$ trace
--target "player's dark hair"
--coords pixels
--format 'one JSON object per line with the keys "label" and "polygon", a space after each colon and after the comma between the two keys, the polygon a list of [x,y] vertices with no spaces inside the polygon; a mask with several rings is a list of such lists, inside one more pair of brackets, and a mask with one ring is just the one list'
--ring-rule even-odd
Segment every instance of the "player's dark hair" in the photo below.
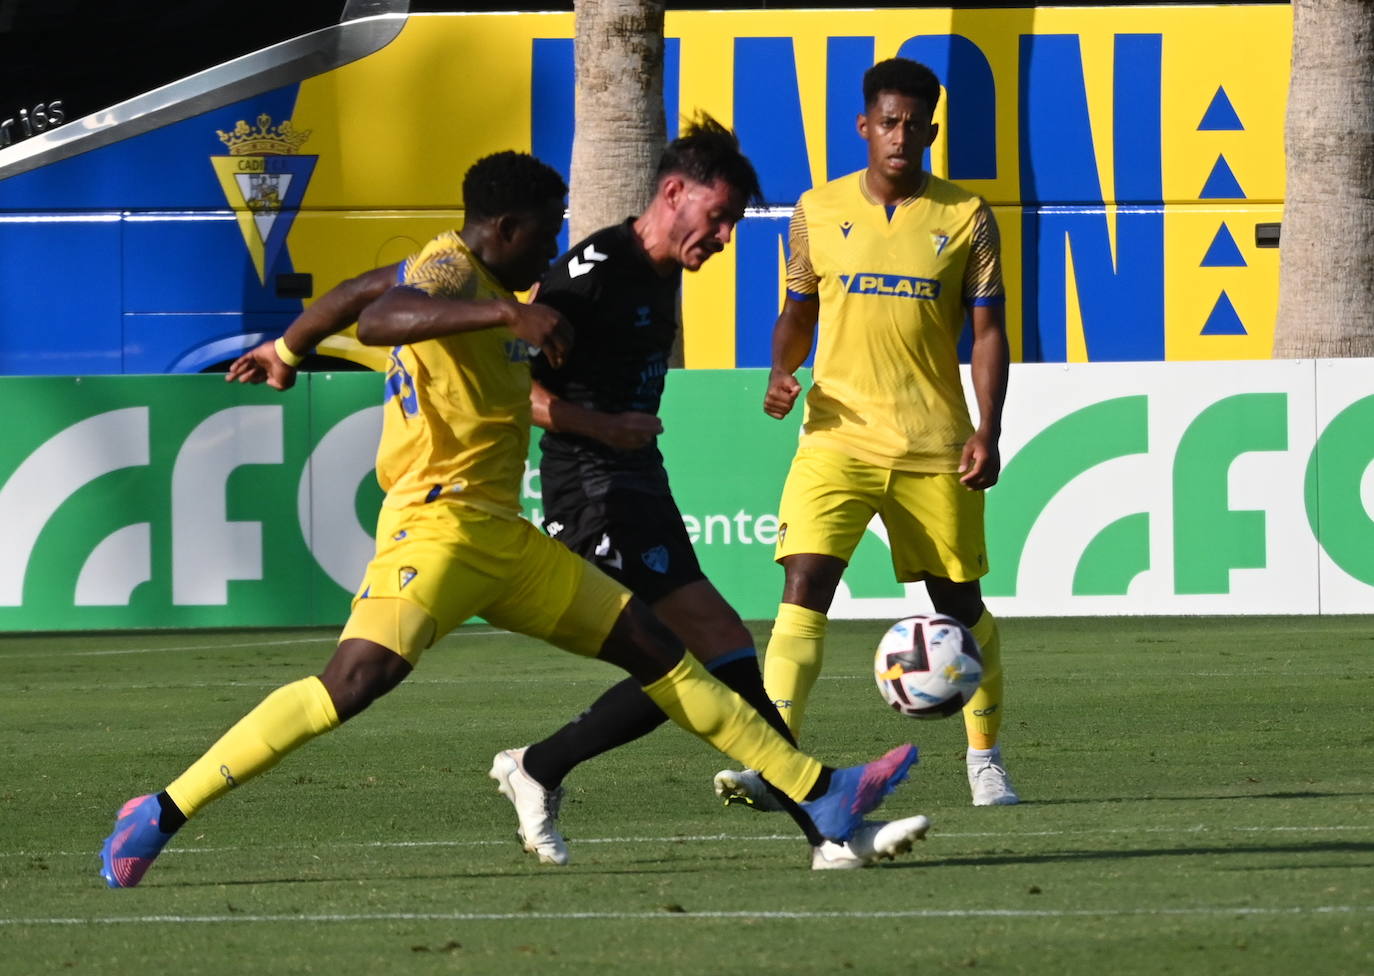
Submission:
{"label": "player's dark hair", "polygon": [[940,83],[936,75],[926,65],[904,58],[892,58],[874,64],[863,76],[863,98],[866,112],[875,104],[881,92],[890,91],[921,100],[929,112],[933,115],[940,93]]}
{"label": "player's dark hair", "polygon": [[756,204],[762,202],[762,193],[757,174],[750,160],[742,153],[737,134],[702,111],[688,121],[680,136],[665,147],[655,175],[656,184],[669,174],[680,174],[698,183],[709,185],[720,179],[744,194],[747,200]]}
{"label": "player's dark hair", "polygon": [[557,172],[534,156],[513,151],[503,151],[481,158],[469,168],[463,179],[462,190],[466,220],[494,219],[509,214],[525,214],[540,210],[551,201],[564,199],[568,188]]}

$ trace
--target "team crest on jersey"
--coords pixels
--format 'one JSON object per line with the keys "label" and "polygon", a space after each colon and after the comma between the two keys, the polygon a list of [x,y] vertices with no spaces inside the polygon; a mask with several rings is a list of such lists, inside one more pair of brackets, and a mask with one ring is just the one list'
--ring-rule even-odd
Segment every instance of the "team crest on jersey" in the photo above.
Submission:
{"label": "team crest on jersey", "polygon": [[296,130],[289,118],[274,126],[270,114],[261,113],[252,127],[244,120],[239,120],[232,131],[216,130],[220,139],[228,149],[228,155],[209,157],[228,203],[233,211],[261,283],[265,282],[283,248],[319,156],[298,154],[311,134],[311,130]]}
{"label": "team crest on jersey", "polygon": [[942,232],[936,231],[931,234],[932,243],[937,256],[941,255],[943,251],[949,243],[950,237]]}
{"label": "team crest on jersey", "polygon": [[659,545],[643,552],[641,556],[643,562],[649,569],[657,573],[663,574],[667,572],[669,565],[669,553],[665,546]]}

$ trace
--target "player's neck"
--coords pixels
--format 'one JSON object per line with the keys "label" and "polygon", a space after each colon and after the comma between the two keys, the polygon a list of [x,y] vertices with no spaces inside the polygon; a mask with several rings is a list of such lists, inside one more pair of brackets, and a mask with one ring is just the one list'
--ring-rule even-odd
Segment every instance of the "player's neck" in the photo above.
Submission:
{"label": "player's neck", "polygon": [[667,277],[680,268],[670,235],[671,219],[660,207],[656,197],[633,223],[634,236],[646,258],[660,276]]}
{"label": "player's neck", "polygon": [[875,202],[885,206],[895,206],[909,198],[917,196],[924,190],[929,174],[922,170],[900,180],[894,180],[874,171],[871,167],[865,171],[864,180],[866,189]]}

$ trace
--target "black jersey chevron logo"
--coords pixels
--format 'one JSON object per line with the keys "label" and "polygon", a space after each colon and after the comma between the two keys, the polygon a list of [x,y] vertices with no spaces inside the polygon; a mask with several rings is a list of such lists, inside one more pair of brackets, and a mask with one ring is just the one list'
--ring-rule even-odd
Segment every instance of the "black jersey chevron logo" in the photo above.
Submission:
{"label": "black jersey chevron logo", "polygon": [[568,270],[570,277],[578,277],[592,271],[596,263],[607,261],[608,255],[597,251],[593,244],[589,244],[583,249],[582,256],[583,260],[579,260],[577,255],[571,256],[568,263]]}

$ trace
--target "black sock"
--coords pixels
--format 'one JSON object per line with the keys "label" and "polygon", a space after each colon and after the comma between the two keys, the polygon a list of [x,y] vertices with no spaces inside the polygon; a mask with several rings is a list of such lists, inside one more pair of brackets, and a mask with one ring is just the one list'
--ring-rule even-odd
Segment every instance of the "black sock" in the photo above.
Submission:
{"label": "black sock", "polygon": [[[584,712],[549,737],[529,747],[523,757],[524,771],[547,789],[555,789],[573,768],[580,763],[649,733],[667,721],[667,717],[653,702],[635,679],[627,679],[610,688]],[[764,688],[756,654],[750,653],[716,667],[706,666],[715,677],[738,694],[791,743],[795,742]]]}
{"label": "black sock", "polygon": [[811,801],[819,798],[829,791],[831,781],[831,777],[834,771],[834,767],[823,766],[821,773],[816,782],[806,796],[806,801]]}
{"label": "black sock", "polygon": [[164,834],[172,834],[181,828],[188,819],[164,790],[157,794],[157,799],[160,807],[159,828]]}
{"label": "black sock", "polygon": [[647,734],[669,720],[644,691],[638,681],[628,678],[611,687],[586,710],[547,738],[528,747],[522,760],[526,773],[547,789],[555,789],[573,768],[580,763]]}

